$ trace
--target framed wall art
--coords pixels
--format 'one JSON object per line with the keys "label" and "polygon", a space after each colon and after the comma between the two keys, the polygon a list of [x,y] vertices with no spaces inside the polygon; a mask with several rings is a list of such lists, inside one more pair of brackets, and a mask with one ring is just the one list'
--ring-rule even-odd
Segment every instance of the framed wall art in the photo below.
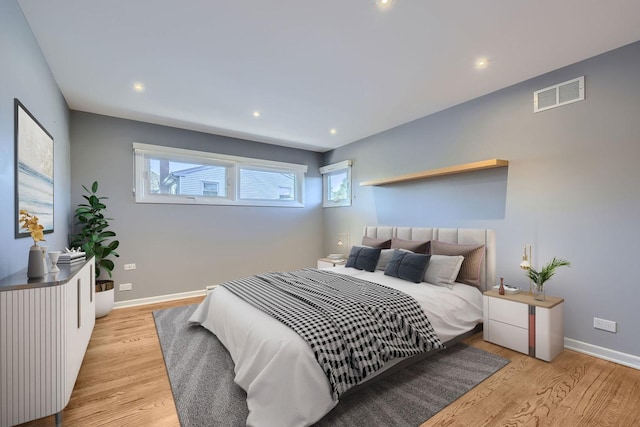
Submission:
{"label": "framed wall art", "polygon": [[18,99],[14,99],[15,109],[15,218],[16,225],[15,232],[16,238],[31,236],[28,231],[20,228],[19,213],[23,209],[38,217],[44,228],[44,233],[52,233],[54,229],[54,139]]}

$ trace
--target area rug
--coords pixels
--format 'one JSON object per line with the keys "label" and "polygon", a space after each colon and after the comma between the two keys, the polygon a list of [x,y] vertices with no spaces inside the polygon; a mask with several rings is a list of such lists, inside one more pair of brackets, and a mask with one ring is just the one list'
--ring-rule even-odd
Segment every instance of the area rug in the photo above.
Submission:
{"label": "area rug", "polygon": [[[315,425],[319,427],[338,426],[418,426],[508,363],[509,360],[464,344],[456,344],[426,360],[410,366],[342,399],[334,409]],[[183,427],[210,426],[244,426],[248,413],[246,402],[246,393],[234,383],[234,364],[229,354],[217,337],[202,327],[187,322],[197,304],[161,310],[153,312],[156,326],[180,422]]]}

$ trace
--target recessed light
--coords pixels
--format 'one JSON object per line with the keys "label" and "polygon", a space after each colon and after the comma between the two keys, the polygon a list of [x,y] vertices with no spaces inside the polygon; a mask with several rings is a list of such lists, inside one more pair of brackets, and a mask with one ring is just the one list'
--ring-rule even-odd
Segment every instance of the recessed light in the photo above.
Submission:
{"label": "recessed light", "polygon": [[144,84],[140,82],[135,82],[133,85],[133,90],[140,93],[141,91],[142,93],[145,89]]}
{"label": "recessed light", "polygon": [[261,116],[260,112],[259,111],[255,111],[252,113],[253,117],[256,117],[257,118]]}
{"label": "recessed light", "polygon": [[337,132],[338,131],[334,128],[333,128],[329,130],[330,134],[335,135]]}
{"label": "recessed light", "polygon": [[393,1],[394,0],[376,0],[376,3],[379,8],[384,9],[388,8],[392,5]]}
{"label": "recessed light", "polygon": [[478,69],[483,69],[487,68],[489,61],[487,58],[478,58],[475,62],[475,68]]}

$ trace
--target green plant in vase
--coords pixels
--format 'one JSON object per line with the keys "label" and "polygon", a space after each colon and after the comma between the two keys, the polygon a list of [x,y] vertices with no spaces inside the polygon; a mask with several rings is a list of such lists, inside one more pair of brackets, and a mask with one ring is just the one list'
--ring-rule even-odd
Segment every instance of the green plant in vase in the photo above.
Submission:
{"label": "green plant in vase", "polygon": [[527,277],[533,282],[534,288],[534,298],[540,300],[544,300],[544,283],[550,279],[554,275],[557,268],[564,266],[570,266],[570,262],[565,260],[554,257],[550,262],[542,267],[539,271],[532,267],[529,267],[526,271]]}
{"label": "green plant in vase", "polygon": [[[83,185],[84,190],[88,194],[82,195],[87,203],[79,204],[75,211],[76,225],[80,227],[79,233],[75,235],[70,243],[71,247],[81,247],[86,254],[87,258],[95,256],[95,277],[98,278],[103,270],[107,272],[110,278],[114,267],[114,263],[110,258],[111,256],[120,257],[116,251],[119,245],[119,241],[112,238],[116,236],[116,233],[108,229],[110,225],[109,221],[114,219],[105,217],[106,205],[102,202],[108,197],[101,197],[97,196],[98,186],[98,182],[94,181],[90,190]],[[101,285],[102,289],[95,289],[98,291],[105,291],[105,283],[95,282]],[[112,281],[103,281],[109,283],[112,287]]]}

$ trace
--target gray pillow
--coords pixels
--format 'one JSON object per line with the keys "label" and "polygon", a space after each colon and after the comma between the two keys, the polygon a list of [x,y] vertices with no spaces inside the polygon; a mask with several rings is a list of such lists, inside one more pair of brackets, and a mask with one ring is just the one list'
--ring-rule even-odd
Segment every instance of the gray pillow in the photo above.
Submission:
{"label": "gray pillow", "polygon": [[[396,249],[382,249],[381,252],[376,268],[376,270],[385,270],[389,262],[393,257],[393,255]],[[401,251],[409,252],[411,252],[405,249],[398,249]]]}
{"label": "gray pillow", "polygon": [[378,261],[376,268],[376,270],[385,270],[388,263],[392,258],[393,257],[394,249],[382,249]]}
{"label": "gray pillow", "polygon": [[464,259],[464,256],[459,256],[431,255],[423,280],[428,283],[440,286],[445,286],[451,289],[452,288]]}
{"label": "gray pillow", "polygon": [[431,242],[431,254],[444,255],[460,255],[465,257],[457,277],[456,281],[478,287],[480,287],[481,277],[481,268],[485,253],[485,245],[466,245],[443,242],[435,240]]}
{"label": "gray pillow", "polygon": [[384,274],[390,276],[417,283],[421,282],[424,276],[430,256],[423,254],[416,254],[409,252],[398,250],[394,250],[393,256],[387,265]]}
{"label": "gray pillow", "polygon": [[344,267],[349,267],[372,272],[375,270],[381,251],[379,248],[369,248],[357,246],[352,247],[352,248],[346,263]]}

